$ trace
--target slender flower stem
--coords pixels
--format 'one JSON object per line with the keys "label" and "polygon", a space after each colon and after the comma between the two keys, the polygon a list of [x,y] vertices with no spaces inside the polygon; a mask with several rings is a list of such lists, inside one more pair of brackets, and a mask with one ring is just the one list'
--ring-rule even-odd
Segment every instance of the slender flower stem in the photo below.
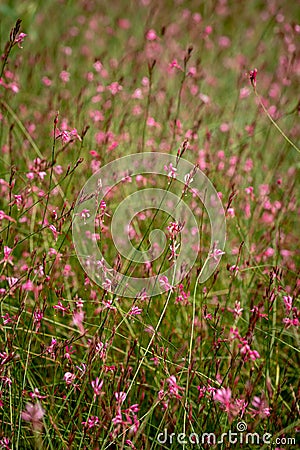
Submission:
{"label": "slender flower stem", "polygon": [[[150,339],[144,354],[141,359],[134,375],[127,390],[127,394],[129,393],[133,386],[139,372],[143,364],[146,357],[150,350],[150,348],[157,334],[159,328],[165,315],[171,296],[172,292],[172,289],[170,289],[162,311],[154,331]],[[174,265],[174,271],[173,273],[172,286],[174,283],[176,272],[176,262]]]}
{"label": "slender flower stem", "polygon": [[288,137],[279,126],[273,119],[264,105],[258,92],[257,91],[256,87],[254,85],[254,92],[259,101],[260,104],[263,110],[271,122],[283,137],[299,154],[300,152],[300,150]]}
{"label": "slender flower stem", "polygon": [[155,66],[156,62],[155,60],[151,63],[153,64],[148,64],[149,82],[149,88],[148,92],[146,109],[144,122],[142,134],[142,152],[144,152],[145,145],[146,131],[147,122],[149,115],[150,104],[151,100],[152,90],[152,80],[153,70]]}

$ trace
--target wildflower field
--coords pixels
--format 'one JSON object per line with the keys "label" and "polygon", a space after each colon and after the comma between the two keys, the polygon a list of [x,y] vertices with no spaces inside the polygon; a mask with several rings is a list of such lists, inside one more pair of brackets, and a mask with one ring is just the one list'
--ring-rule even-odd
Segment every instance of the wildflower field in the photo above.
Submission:
{"label": "wildflower field", "polygon": [[286,0],[236,2],[229,0],[115,0],[7,0],[0,3],[0,414],[0,449],[138,449],[297,449],[300,444],[299,392],[300,248],[299,232],[300,106],[300,16],[299,3]]}

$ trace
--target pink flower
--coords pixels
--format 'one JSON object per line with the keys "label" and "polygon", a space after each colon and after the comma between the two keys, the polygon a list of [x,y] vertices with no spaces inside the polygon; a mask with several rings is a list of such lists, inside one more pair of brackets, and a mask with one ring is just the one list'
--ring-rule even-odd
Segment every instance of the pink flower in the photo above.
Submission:
{"label": "pink flower", "polygon": [[225,252],[220,249],[216,248],[216,246],[214,246],[214,248],[210,251],[209,256],[209,258],[211,258],[215,261],[217,262],[220,258],[221,256],[225,254]]}
{"label": "pink flower", "polygon": [[118,20],[118,24],[120,28],[125,30],[130,29],[131,25],[131,22],[126,18],[121,18]]}
{"label": "pink flower", "polygon": [[64,358],[68,359],[71,363],[72,362],[71,355],[76,352],[74,351],[76,350],[73,350],[72,346],[66,345],[65,350]]}
{"label": "pink flower", "polygon": [[4,258],[0,261],[0,265],[2,263],[11,263],[9,264],[13,265],[12,261],[12,257],[11,254],[13,250],[13,249],[7,246],[4,246]]}
{"label": "pink flower", "polygon": [[288,328],[292,326],[298,327],[299,325],[299,319],[297,317],[293,318],[291,318],[287,317],[283,319],[283,323],[285,324],[286,328]]}
{"label": "pink flower", "polygon": [[256,87],[256,80],[257,72],[258,72],[256,68],[252,70],[249,73],[249,78],[251,83],[254,88]]}
{"label": "pink flower", "polygon": [[136,448],[132,442],[131,440],[127,439],[125,442],[128,446],[134,450],[136,450]]}
{"label": "pink flower", "polygon": [[19,49],[20,48],[24,48],[21,46],[21,42],[22,44],[24,40],[27,35],[28,34],[23,33],[19,33],[19,34],[15,39],[14,44],[18,44]]}
{"label": "pink flower", "polygon": [[244,87],[240,89],[240,91],[239,98],[242,99],[246,98],[250,95],[251,91],[248,87]]}
{"label": "pink flower", "polygon": [[179,304],[179,303],[186,306],[187,305],[189,304],[188,297],[189,299],[190,293],[191,292],[186,292],[184,291],[184,287],[181,283],[179,286],[179,292],[175,300],[175,304]]}
{"label": "pink flower", "polygon": [[63,311],[63,313],[67,311],[68,311],[68,307],[64,307],[61,301],[59,300],[57,305],[54,305],[53,308],[57,310]]}
{"label": "pink flower", "polygon": [[74,384],[73,383],[76,377],[76,375],[71,373],[72,372],[66,372],[63,377],[65,382],[66,382],[67,386],[68,385]]}
{"label": "pink flower", "polygon": [[37,404],[27,403],[25,409],[26,410],[21,413],[21,416],[24,421],[31,422],[32,426],[34,430],[41,430],[43,426],[42,422],[41,422],[45,413],[44,409],[41,406],[39,402],[35,403]]}
{"label": "pink flower", "polygon": [[56,228],[53,224],[49,225],[48,228],[52,231],[53,235],[53,236],[55,240],[56,241],[58,237],[58,232]]}
{"label": "pink flower", "polygon": [[282,297],[284,298],[283,299],[285,306],[287,312],[290,312],[292,309],[293,300],[291,296],[287,295]]}
{"label": "pink flower", "polygon": [[45,75],[42,79],[43,84],[47,87],[49,87],[53,84],[52,83],[51,79],[46,76]]}
{"label": "pink flower", "polygon": [[178,255],[176,252],[180,246],[180,243],[177,243],[176,240],[172,240],[172,242],[169,247],[170,251],[171,252],[169,258],[168,256],[168,260],[177,260],[175,259],[179,256]]}
{"label": "pink flower", "polygon": [[[14,219],[8,215],[5,214],[4,211],[0,210],[0,221],[4,220],[5,219],[11,222],[16,222],[15,219]],[[22,197],[17,195],[14,195],[15,200],[14,204],[17,204],[16,197],[19,197],[20,198],[19,203],[20,206],[20,199],[22,202]]]}
{"label": "pink flower", "polygon": [[224,133],[229,131],[230,129],[230,125],[227,123],[222,123],[220,126],[220,131]]}
{"label": "pink flower", "polygon": [[235,217],[235,212],[234,208],[231,207],[227,209],[227,215],[230,217]]}
{"label": "pink flower", "polygon": [[35,387],[34,391],[29,393],[29,394],[32,399],[36,398],[40,399],[44,399],[48,397],[45,394],[44,396],[40,394],[38,389],[36,388]]}
{"label": "pink flower", "polygon": [[252,406],[253,404],[254,408],[251,408],[251,412],[252,412],[254,416],[258,415],[262,418],[266,418],[266,417],[270,416],[270,409],[265,399],[257,396],[255,396],[252,401]]}
{"label": "pink flower", "polygon": [[83,425],[89,428],[92,428],[99,424],[99,418],[96,416],[92,416],[88,418],[87,422],[81,422],[82,424]]}
{"label": "pink flower", "polygon": [[159,280],[160,283],[162,288],[166,290],[166,291],[173,290],[173,286],[171,286],[171,284],[169,282],[168,278],[165,276],[161,276]]}
{"label": "pink flower", "polygon": [[138,306],[133,306],[129,312],[128,315],[132,316],[141,314],[142,313],[142,309],[137,307]]}
{"label": "pink flower", "polygon": [[3,319],[3,324],[6,325],[10,323],[12,323],[12,319],[8,313],[7,313],[4,315],[0,317]]}
{"label": "pink flower", "polygon": [[73,314],[73,319],[72,321],[74,325],[78,327],[79,330],[83,335],[85,331],[83,326],[83,322],[85,314],[84,311],[80,310],[81,311],[74,311]]}
{"label": "pink flower", "polygon": [[183,71],[182,67],[178,64],[177,59],[174,59],[169,65],[169,66],[171,69],[175,68],[179,70]]}
{"label": "pink flower", "polygon": [[168,172],[168,178],[172,178],[175,179],[177,175],[177,168],[174,167],[172,163],[169,163],[169,166],[165,165],[164,168],[165,171]]}
{"label": "pink flower", "polygon": [[222,48],[226,48],[230,47],[231,43],[231,41],[229,37],[225,36],[220,36],[220,37],[218,41],[219,46]]}
{"label": "pink flower", "polygon": [[213,30],[212,26],[206,26],[205,29],[205,33],[207,36],[211,34],[213,31]]}
{"label": "pink flower", "polygon": [[118,82],[115,82],[111,83],[108,87],[107,85],[107,89],[113,94],[111,95],[115,95],[119,92],[122,91],[123,88]]}
{"label": "pink flower", "polygon": [[106,278],[104,282],[102,284],[103,289],[107,291],[111,291],[112,287],[112,281],[110,279]]}
{"label": "pink flower", "polygon": [[248,340],[242,339],[240,344],[237,346],[240,348],[240,352],[244,357],[244,361],[246,362],[250,359],[254,361],[260,358],[260,354],[255,350],[251,350],[250,346],[247,341]]}
{"label": "pink flower", "polygon": [[178,234],[180,233],[184,226],[184,223],[178,222],[171,222],[167,227],[167,229],[169,233],[171,238],[173,238]]}
{"label": "pink flower", "polygon": [[38,331],[41,325],[41,324],[44,314],[42,310],[38,309],[34,312],[34,318],[35,330]]}
{"label": "pink flower", "polygon": [[64,70],[59,74],[61,75],[59,75],[61,80],[65,83],[69,82],[70,78],[70,73]]}
{"label": "pink flower", "polygon": [[169,394],[171,397],[175,397],[179,399],[182,397],[179,393],[179,390],[184,390],[184,388],[179,386],[176,381],[176,377],[173,375],[166,380],[169,385]]}
{"label": "pink flower", "polygon": [[150,127],[155,127],[159,128],[160,126],[155,120],[153,117],[148,117],[147,120],[147,125]]}
{"label": "pink flower", "polygon": [[100,73],[103,68],[103,67],[102,63],[98,60],[93,64],[93,66],[96,71],[96,72]]}
{"label": "pink flower", "polygon": [[109,300],[103,300],[103,302],[102,302],[105,308],[109,309],[113,311],[116,311],[116,307],[113,306],[113,300],[111,299],[107,299]]}
{"label": "pink flower", "polygon": [[27,280],[22,286],[23,289],[29,292],[35,291],[34,290],[34,285],[31,280]]}
{"label": "pink flower", "polygon": [[52,358],[55,358],[55,352],[57,344],[57,340],[53,338],[52,337],[51,344],[45,349],[48,351],[46,352],[50,354]]}
{"label": "pink flower", "polygon": [[229,308],[227,309],[231,312],[233,312],[235,318],[236,317],[240,317],[242,314],[243,308],[241,308],[240,303],[241,302],[235,301],[235,308],[233,309]]}
{"label": "pink flower", "polygon": [[121,404],[124,402],[127,396],[128,395],[124,392],[115,392],[115,397],[117,401]]}
{"label": "pink flower", "polygon": [[93,388],[94,392],[94,396],[96,397],[97,396],[105,394],[103,393],[101,389],[103,385],[103,380],[99,380],[98,376],[96,379],[91,382],[91,384]]}
{"label": "pink flower", "polygon": [[215,392],[213,396],[214,401],[218,401],[219,402],[224,406],[227,411],[230,409],[231,399],[231,389],[222,387],[216,391]]}
{"label": "pink flower", "polygon": [[146,39],[150,41],[153,41],[157,39],[157,35],[155,31],[156,30],[150,29],[146,34]]}
{"label": "pink flower", "polygon": [[11,449],[10,442],[9,438],[5,437],[3,437],[0,441],[0,447],[6,450],[10,450]]}
{"label": "pink flower", "polygon": [[117,425],[123,423],[122,413],[120,407],[119,409],[118,407],[116,416],[112,419],[112,423],[115,425]]}

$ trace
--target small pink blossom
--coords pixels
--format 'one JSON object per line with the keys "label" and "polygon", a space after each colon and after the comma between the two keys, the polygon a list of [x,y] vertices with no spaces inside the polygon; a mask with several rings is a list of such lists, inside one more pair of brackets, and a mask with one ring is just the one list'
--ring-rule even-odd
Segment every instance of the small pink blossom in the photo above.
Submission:
{"label": "small pink blossom", "polygon": [[256,87],[256,82],[257,72],[258,72],[256,68],[252,70],[249,73],[249,79],[251,83],[254,88]]}
{"label": "small pink blossom", "polygon": [[84,426],[90,429],[98,425],[99,423],[99,418],[96,416],[91,416],[91,418],[90,416],[86,422],[81,422]]}
{"label": "small pink blossom", "polygon": [[93,64],[93,66],[96,71],[96,72],[100,73],[103,68],[103,67],[102,63],[98,60]]}
{"label": "small pink blossom", "polygon": [[15,38],[14,44],[18,44],[19,49],[20,48],[24,48],[20,45],[22,44],[24,40],[27,35],[28,34],[26,34],[22,32]]}
{"label": "small pink blossom", "polygon": [[115,95],[121,91],[122,91],[123,87],[117,82],[115,82],[111,83],[108,87],[107,85],[107,89],[112,93],[110,94]]}
{"label": "small pink blossom", "polygon": [[[5,211],[0,210],[0,221],[4,220],[4,219],[9,221],[12,222],[16,222],[15,219],[14,219],[8,215],[3,212]],[[13,202],[17,204],[16,199],[16,197],[17,197],[21,198],[22,201],[22,198],[21,196],[17,196],[15,194],[14,198],[15,196],[15,202]],[[19,204],[20,206],[20,202],[19,200]]]}
{"label": "small pink blossom", "polygon": [[63,313],[69,310],[69,308],[68,307],[64,307],[61,301],[59,300],[56,306],[55,304],[53,307],[54,309],[62,311]]}
{"label": "small pink blossom", "polygon": [[4,258],[0,261],[0,265],[2,263],[8,263],[12,265],[13,265],[11,253],[12,253],[13,249],[7,246],[4,246]]}
{"label": "small pink blossom", "polygon": [[229,411],[231,403],[231,390],[232,389],[223,387],[217,390],[216,390],[213,396],[214,401],[217,401],[223,405],[226,411]]}
{"label": "small pink blossom", "polygon": [[172,285],[169,282],[168,278],[165,276],[161,276],[159,280],[160,283],[162,288],[166,290],[167,291],[172,290],[174,289]]}
{"label": "small pink blossom", "polygon": [[251,91],[248,87],[244,87],[240,89],[240,91],[239,98],[242,99],[249,97],[249,96],[251,92]]}
{"label": "small pink blossom", "polygon": [[142,309],[137,307],[138,306],[133,306],[129,312],[128,315],[132,316],[139,315],[142,313]]}
{"label": "small pink blossom", "polygon": [[243,339],[242,339],[240,344],[237,346],[240,348],[240,352],[244,357],[244,361],[246,362],[250,359],[254,361],[260,358],[260,353],[259,355],[258,351],[254,350],[251,349],[249,344],[248,344],[247,340]]}
{"label": "small pink blossom", "polygon": [[212,258],[215,262],[219,261],[220,257],[226,253],[222,250],[217,248],[216,245],[215,245],[213,249],[209,252],[209,258]]}
{"label": "small pink blossom", "polygon": [[51,79],[46,76],[45,75],[42,79],[43,84],[47,87],[49,87],[53,84],[52,83]]}
{"label": "small pink blossom", "polygon": [[63,377],[65,382],[66,382],[67,386],[68,385],[74,384],[73,383],[76,377],[76,375],[70,372],[66,372]]}
{"label": "small pink blossom", "polygon": [[33,292],[35,288],[35,287],[31,280],[27,280],[22,286],[22,289],[26,290],[28,292]]}
{"label": "small pink blossom", "polygon": [[53,224],[49,225],[48,228],[52,231],[53,235],[53,236],[55,240],[56,241],[58,237],[58,232],[56,228]]}
{"label": "small pink blossom", "polygon": [[252,406],[253,404],[254,408],[251,408],[251,413],[252,411],[253,416],[257,416],[257,415],[264,419],[265,418],[269,416],[270,416],[270,409],[265,399],[261,397],[255,396],[252,401]]}
{"label": "small pink blossom", "polygon": [[292,310],[293,300],[291,296],[290,295],[287,295],[283,296],[283,299],[285,307],[287,312],[290,312]]}
{"label": "small pink blossom", "polygon": [[67,71],[63,70],[62,73],[61,71],[59,76],[61,80],[65,83],[68,83],[70,80],[70,73]]}
{"label": "small pink blossom", "polygon": [[218,43],[221,48],[226,48],[230,47],[231,43],[231,41],[229,37],[225,36],[220,36],[218,40]]}
{"label": "small pink blossom", "polygon": [[292,326],[298,327],[299,325],[299,319],[297,317],[293,318],[286,317],[281,321],[285,324],[286,328],[288,328]]}
{"label": "small pink blossom", "polygon": [[77,326],[81,334],[84,334],[85,332],[84,325],[83,327],[83,322],[85,315],[84,311],[80,310],[79,311],[75,311],[73,312],[72,321],[75,326]]}
{"label": "small pink blossom", "polygon": [[39,309],[36,309],[34,313],[34,317],[35,331],[38,331],[41,325],[42,320],[44,315],[43,311]]}
{"label": "small pink blossom", "polygon": [[74,352],[75,354],[75,350],[73,350],[72,346],[66,345],[65,350],[64,358],[69,359],[67,360],[71,363],[72,361],[71,356]]}
{"label": "small pink blossom", "polygon": [[94,397],[105,394],[102,392],[103,380],[101,380],[97,377],[96,379],[91,382],[91,384],[93,388],[94,392]]}
{"label": "small pink blossom", "polygon": [[157,39],[157,35],[155,31],[156,30],[151,29],[147,31],[146,35],[146,39],[150,41],[153,41]]}
{"label": "small pink blossom", "polygon": [[176,377],[173,375],[166,379],[166,381],[169,385],[169,393],[170,397],[175,397],[179,399],[182,397],[179,393],[180,390],[184,390],[184,388],[179,386],[176,381]]}
{"label": "small pink blossom", "polygon": [[10,439],[6,437],[3,437],[0,441],[0,447],[3,449],[7,450],[11,450],[10,441]]}
{"label": "small pink blossom", "polygon": [[12,323],[13,320],[12,319],[8,313],[7,313],[4,315],[0,317],[3,319],[3,324],[6,325],[10,323]]}
{"label": "small pink blossom", "polygon": [[136,448],[132,442],[131,440],[127,439],[125,442],[128,446],[134,450],[136,450]]}
{"label": "small pink blossom", "polygon": [[106,278],[104,282],[102,284],[103,289],[109,292],[111,291],[112,287],[112,281],[110,279]]}
{"label": "small pink blossom", "polygon": [[241,308],[240,303],[239,301],[235,301],[235,308],[233,309],[229,308],[227,309],[231,312],[233,312],[235,318],[236,317],[240,317],[242,314],[243,308]]}
{"label": "small pink blossom", "polygon": [[126,393],[121,391],[122,392],[115,392],[115,397],[117,401],[122,405],[125,400],[127,396],[127,394]]}
{"label": "small pink blossom", "polygon": [[172,238],[172,239],[180,233],[184,226],[184,223],[178,222],[174,221],[176,222],[171,222],[167,227],[168,233],[169,231],[170,238]]}
{"label": "small pink blossom", "polygon": [[170,251],[170,256],[169,254],[168,260],[173,260],[174,262],[178,256],[177,251],[180,246],[180,243],[176,242],[176,240],[172,240],[172,242],[169,247]]}
{"label": "small pink blossom", "polygon": [[168,178],[171,179],[169,178],[175,179],[177,175],[177,168],[173,166],[172,162],[171,164],[170,162],[168,166],[166,165],[165,164],[164,169],[168,174]]}
{"label": "small pink blossom", "polygon": [[178,64],[177,59],[174,59],[169,65],[169,66],[172,70],[173,68],[183,71],[182,67]]}
{"label": "small pink blossom", "polygon": [[25,409],[26,410],[21,413],[21,416],[24,421],[31,422],[32,426],[34,430],[41,430],[43,426],[42,421],[43,417],[45,413],[44,409],[41,406],[39,402],[35,403],[37,404],[27,403]]}
{"label": "small pink blossom", "polygon": [[213,31],[213,30],[212,26],[206,26],[204,32],[205,30],[205,33],[207,36],[211,34]]}
{"label": "small pink blossom", "polygon": [[184,287],[183,284],[179,284],[179,292],[175,300],[175,304],[181,304],[185,306],[190,304],[189,303],[188,299],[190,295],[190,293],[189,291],[187,292],[184,291]]}

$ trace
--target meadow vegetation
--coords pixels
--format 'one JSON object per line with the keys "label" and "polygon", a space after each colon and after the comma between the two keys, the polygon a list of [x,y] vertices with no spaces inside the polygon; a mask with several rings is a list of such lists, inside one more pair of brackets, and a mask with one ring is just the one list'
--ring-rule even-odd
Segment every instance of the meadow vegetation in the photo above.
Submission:
{"label": "meadow vegetation", "polygon": [[[0,162],[0,449],[79,449],[250,448],[295,449],[299,428],[299,211],[299,133],[300,20],[298,4],[287,0],[240,2],[227,1],[147,0],[124,1],[68,0],[12,1],[0,4]],[[221,259],[217,269],[205,283],[198,283],[202,265],[210,247],[210,221],[205,209],[186,186],[183,198],[191,207],[199,225],[201,240],[197,260],[188,275],[175,287],[171,278],[160,280],[167,291],[153,297],[146,290],[134,299],[115,295],[108,282],[101,287],[89,278],[79,263],[72,238],[72,223],[75,203],[84,184],[97,170],[125,155],[145,152],[179,154],[210,178],[222,202],[226,218],[226,243],[224,252],[215,248],[212,257]],[[176,168],[168,167],[165,176],[132,176],[132,166],[122,182],[101,202],[95,238],[112,267],[147,279],[175,263],[183,226],[163,211],[142,211],[127,229],[134,246],[147,249],[151,227],[162,229],[169,241],[164,255],[151,263],[129,265],[116,249],[110,231],[111,220],[120,202],[134,192],[151,186],[170,191],[176,184]],[[270,433],[272,443],[221,443],[214,445],[208,436],[198,442],[178,442],[177,435],[236,432],[243,422],[250,433]],[[175,433],[172,442],[159,442],[158,435],[163,432]]]}

